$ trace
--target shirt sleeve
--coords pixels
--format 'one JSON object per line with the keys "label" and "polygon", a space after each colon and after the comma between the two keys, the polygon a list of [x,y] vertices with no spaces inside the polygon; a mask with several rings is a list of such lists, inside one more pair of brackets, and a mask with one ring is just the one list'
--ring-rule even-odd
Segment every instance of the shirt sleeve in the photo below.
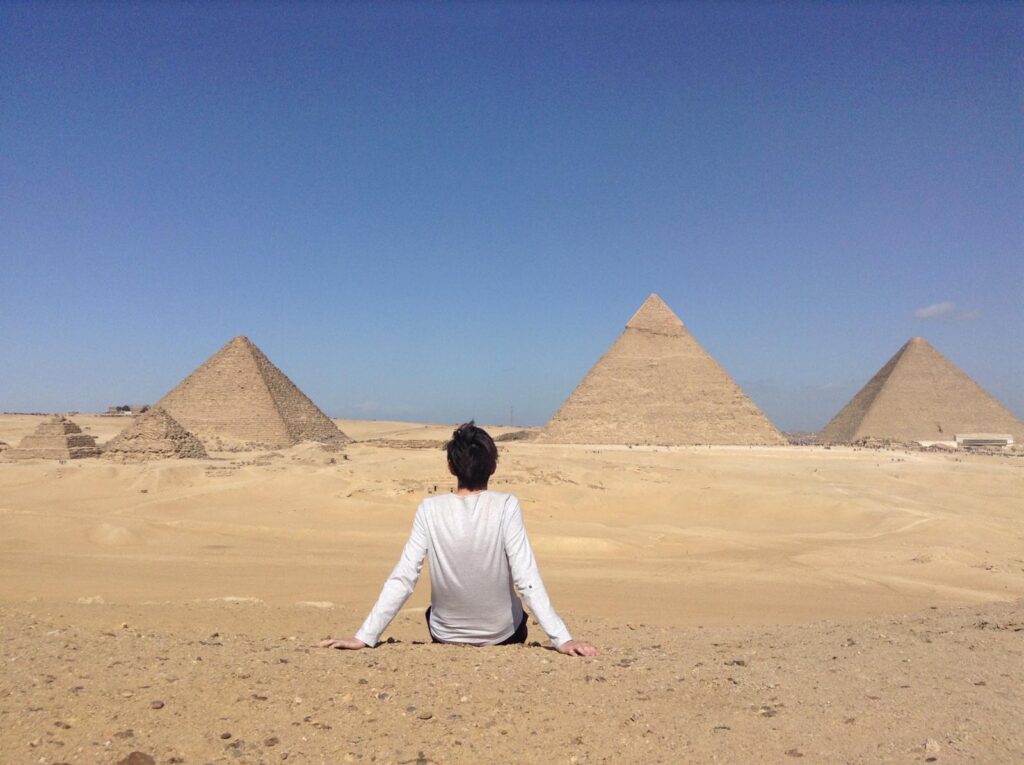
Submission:
{"label": "shirt sleeve", "polygon": [[385,583],[377,601],[355,637],[369,646],[375,646],[381,635],[414,591],[427,553],[428,536],[421,505],[414,518],[411,534],[398,562]]}
{"label": "shirt sleeve", "polygon": [[555,611],[542,581],[532,548],[526,533],[520,504],[514,496],[510,496],[503,530],[504,544],[515,586],[525,601],[529,609],[556,647],[572,639],[567,627]]}

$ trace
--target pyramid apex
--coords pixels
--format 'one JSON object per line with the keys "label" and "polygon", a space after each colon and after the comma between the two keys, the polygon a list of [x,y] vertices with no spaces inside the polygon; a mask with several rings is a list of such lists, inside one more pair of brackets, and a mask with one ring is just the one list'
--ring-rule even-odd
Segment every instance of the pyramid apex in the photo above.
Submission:
{"label": "pyramid apex", "polygon": [[909,339],[900,350],[904,351],[912,349],[919,350],[934,350],[934,348],[924,337],[918,336],[914,336]]}
{"label": "pyramid apex", "polygon": [[231,350],[236,350],[250,353],[254,352],[258,353],[262,353],[256,344],[251,341],[246,335],[238,335],[233,338],[221,348],[222,351]]}
{"label": "pyramid apex", "polygon": [[656,293],[651,293],[645,301],[626,324],[625,328],[663,333],[676,334],[683,330],[683,325],[680,319]]}

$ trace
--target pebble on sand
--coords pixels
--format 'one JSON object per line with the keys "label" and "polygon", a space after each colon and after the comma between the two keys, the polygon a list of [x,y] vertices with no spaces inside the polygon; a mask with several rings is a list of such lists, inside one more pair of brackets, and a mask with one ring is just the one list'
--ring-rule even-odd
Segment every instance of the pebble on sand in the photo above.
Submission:
{"label": "pebble on sand", "polygon": [[165,705],[163,701],[159,700],[155,700],[150,702],[150,708],[156,710],[162,709]]}

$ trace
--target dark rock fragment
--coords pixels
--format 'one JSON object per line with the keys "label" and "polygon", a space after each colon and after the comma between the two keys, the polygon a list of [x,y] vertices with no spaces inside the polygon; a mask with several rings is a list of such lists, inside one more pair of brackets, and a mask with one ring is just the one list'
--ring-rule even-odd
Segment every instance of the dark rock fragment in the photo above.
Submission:
{"label": "dark rock fragment", "polygon": [[133,751],[123,759],[118,761],[117,765],[156,765],[154,758],[148,754],[138,751]]}

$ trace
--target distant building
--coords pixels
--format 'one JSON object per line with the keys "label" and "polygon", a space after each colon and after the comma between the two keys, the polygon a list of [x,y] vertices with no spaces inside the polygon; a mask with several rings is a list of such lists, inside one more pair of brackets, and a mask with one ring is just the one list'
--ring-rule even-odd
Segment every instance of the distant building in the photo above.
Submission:
{"label": "distant building", "polygon": [[149,410],[149,405],[143,404],[126,404],[122,405],[109,406],[106,413],[109,415],[115,415],[128,416],[142,414]]}
{"label": "distant building", "polygon": [[957,446],[966,447],[999,447],[1010,446],[1014,444],[1014,437],[1010,434],[974,433],[967,434],[956,434],[955,439]]}

